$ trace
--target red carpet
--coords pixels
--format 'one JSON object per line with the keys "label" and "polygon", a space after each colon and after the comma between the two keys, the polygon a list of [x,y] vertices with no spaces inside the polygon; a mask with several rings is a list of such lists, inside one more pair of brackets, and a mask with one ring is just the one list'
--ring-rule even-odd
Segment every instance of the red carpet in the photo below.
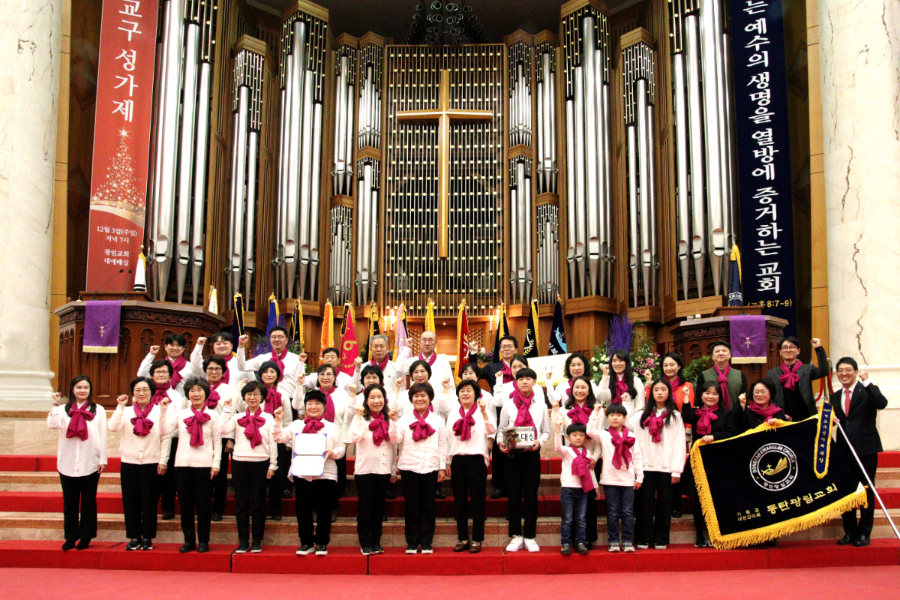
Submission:
{"label": "red carpet", "polygon": [[479,554],[463,553],[455,553],[452,548],[435,548],[434,554],[429,555],[423,554],[407,555],[404,548],[388,548],[384,554],[370,556],[369,561],[369,575],[501,575],[504,571],[504,562],[508,559],[504,556],[502,548],[484,548]]}
{"label": "red carpet", "polygon": [[38,565],[45,567],[62,568],[117,570],[231,572],[231,555],[234,548],[230,546],[211,546],[210,552],[202,554],[195,552],[182,554],[178,552],[179,544],[154,544],[154,551],[125,551],[125,543],[92,542],[89,548],[81,551],[75,550],[61,551],[62,542],[16,540],[0,542],[0,567],[32,567]]}
{"label": "red carpet", "polygon": [[367,557],[362,555],[359,548],[348,548],[330,547],[328,555],[322,558],[314,555],[300,556],[296,555],[297,546],[274,546],[264,547],[262,553],[233,554],[232,559],[232,573],[304,574],[308,575],[323,574],[367,575]]}

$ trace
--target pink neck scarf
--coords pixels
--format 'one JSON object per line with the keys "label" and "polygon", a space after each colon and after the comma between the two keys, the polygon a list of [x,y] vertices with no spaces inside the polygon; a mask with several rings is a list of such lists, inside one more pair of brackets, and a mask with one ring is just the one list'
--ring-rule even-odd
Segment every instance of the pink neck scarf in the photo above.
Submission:
{"label": "pink neck scarf", "polygon": [[418,356],[419,360],[425,361],[430,367],[434,365],[437,356],[437,352],[434,352],[431,356],[431,357],[426,359],[423,354],[420,353]]}
{"label": "pink neck scarf", "polygon": [[509,383],[513,381],[512,371],[510,365],[503,360],[500,360],[502,367],[501,371],[503,375],[503,383]]}
{"label": "pink neck scarf", "polygon": [[478,405],[474,403],[466,412],[461,405],[459,411],[461,418],[453,424],[452,429],[455,435],[460,438],[461,441],[468,441],[471,437],[471,431],[475,424],[474,415]]}
{"label": "pink neck scarf", "polygon": [[252,415],[248,409],[245,415],[237,421],[238,425],[244,428],[244,435],[249,442],[252,449],[262,443],[262,437],[260,427],[264,425],[265,419],[262,415],[262,409],[258,408]]}
{"label": "pink neck scarf", "polygon": [[591,410],[586,404],[579,405],[577,401],[576,401],[572,409],[567,412],[567,415],[572,422],[573,423],[580,423],[586,426],[591,416]]}
{"label": "pink neck scarf", "polygon": [[662,433],[665,424],[665,420],[668,416],[668,411],[667,411],[661,415],[657,415],[655,409],[648,418],[643,421],[642,425],[648,429],[654,443],[660,443],[662,440]]}
{"label": "pink neck scarf", "polygon": [[301,433],[311,433],[315,434],[319,432],[324,426],[323,417],[315,418],[309,417],[304,418],[304,427]]}
{"label": "pink neck scarf", "polygon": [[270,388],[266,397],[263,402],[264,402],[263,410],[274,417],[274,412],[277,408],[282,407],[282,400],[280,392],[278,392],[277,387]]}
{"label": "pink neck scarf", "polygon": [[628,429],[623,425],[621,433],[612,428],[609,429],[612,443],[615,449],[612,461],[614,468],[619,469],[628,469],[632,460],[632,456],[630,448],[634,446],[635,441],[635,437],[628,437]]}
{"label": "pink neck scarf", "polygon": [[368,426],[369,430],[372,432],[373,442],[376,446],[380,446],[388,437],[390,423],[386,420],[383,411],[373,416]]}
{"label": "pink neck scarf", "polygon": [[384,373],[386,368],[389,363],[389,357],[386,356],[380,363],[373,358],[370,362],[371,365],[376,366]]}
{"label": "pink neck scarf", "polygon": [[270,353],[271,359],[278,367],[280,374],[276,382],[281,382],[284,376],[285,371],[285,367],[284,360],[289,352],[286,347],[281,354],[276,354],[274,350]]}
{"label": "pink neck scarf", "polygon": [[135,415],[131,420],[133,427],[133,433],[138,436],[143,437],[149,434],[154,424],[148,417],[154,406],[153,402],[149,402],[145,409],[141,409],[140,404],[134,403],[133,408]]}
{"label": "pink neck scarf", "polygon": [[798,373],[799,369],[803,364],[801,361],[797,360],[792,366],[789,366],[784,363],[781,363],[781,369],[782,373],[779,377],[779,380],[785,389],[794,391],[801,378]]}
{"label": "pink neck scarf", "polygon": [[83,405],[84,408],[80,408],[75,404],[72,405],[69,412],[70,421],[66,433],[67,438],[77,437],[84,441],[88,440],[89,434],[87,426],[87,421],[92,421],[96,415],[87,409],[88,404],[86,401]]}
{"label": "pink neck scarf", "polygon": [[590,461],[585,448],[576,448],[572,447],[575,457],[572,462],[571,469],[573,475],[579,477],[581,481],[582,487],[585,492],[589,492],[595,489],[591,475]]}
{"label": "pink neck scarf", "polygon": [[516,388],[512,394],[512,399],[517,409],[517,414],[514,426],[518,427],[523,426],[527,426],[536,427],[529,409],[534,398],[533,390],[530,395],[526,397]]}
{"label": "pink neck scarf", "polygon": [[332,385],[330,389],[326,390],[320,386],[320,390],[325,394],[326,398],[326,404],[323,416],[323,419],[327,421],[334,422],[335,412],[334,403],[332,399],[332,394],[336,388]]}
{"label": "pink neck scarf", "polygon": [[167,356],[167,360],[172,364],[174,372],[171,381],[171,385],[176,386],[184,379],[181,373],[182,369],[186,366],[187,362],[183,356],[179,356],[179,357],[173,360]]}
{"label": "pink neck scarf", "polygon": [[624,381],[624,376],[620,377],[620,376],[616,374],[616,381],[615,385],[616,391],[615,398],[612,399],[611,404],[620,404],[624,401],[622,399],[624,395],[629,393],[629,388],[627,382]]}
{"label": "pink neck scarf", "polygon": [[203,428],[203,423],[210,421],[211,416],[203,410],[198,411],[191,407],[192,415],[184,420],[187,429],[190,434],[190,445],[193,447],[200,447],[204,445]]}
{"label": "pink neck scarf", "polygon": [[172,386],[172,380],[171,380],[165,384],[161,385],[157,384],[156,386],[156,390],[151,400],[154,405],[159,405],[162,400],[167,397],[167,392]]}
{"label": "pink neck scarf", "polygon": [[696,410],[697,421],[695,429],[697,434],[701,436],[710,435],[712,427],[712,422],[718,420],[718,417],[715,413],[719,406],[710,407],[704,406]]}
{"label": "pink neck scarf", "polygon": [[723,371],[719,369],[717,365],[713,364],[714,369],[717,374],[717,382],[721,390],[723,403],[726,408],[731,408],[730,397],[728,386],[728,380],[727,378],[732,369],[730,364],[726,365],[725,370]]}
{"label": "pink neck scarf", "polygon": [[754,402],[750,402],[749,410],[760,416],[763,421],[767,421],[781,410],[778,406],[771,402],[767,406],[763,407]]}
{"label": "pink neck scarf", "polygon": [[410,429],[413,430],[413,440],[418,442],[426,439],[435,433],[435,429],[426,421],[426,417],[421,416],[418,412],[414,410],[413,414],[415,421],[410,424]]}

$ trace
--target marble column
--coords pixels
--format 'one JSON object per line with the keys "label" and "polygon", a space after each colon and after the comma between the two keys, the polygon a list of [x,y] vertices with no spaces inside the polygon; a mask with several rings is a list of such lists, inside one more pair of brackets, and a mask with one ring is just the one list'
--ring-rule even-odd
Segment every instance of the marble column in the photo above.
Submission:
{"label": "marble column", "polygon": [[843,356],[854,356],[890,399],[889,409],[879,415],[879,427],[886,448],[900,448],[900,350],[896,323],[900,314],[900,154],[900,4],[895,0],[819,0],[818,10],[823,111],[830,329],[829,355],[836,361]]}
{"label": "marble column", "polygon": [[61,45],[61,0],[0,0],[0,101],[0,410],[43,410],[49,407],[52,374],[49,362],[49,315],[54,175],[57,129],[57,109]]}

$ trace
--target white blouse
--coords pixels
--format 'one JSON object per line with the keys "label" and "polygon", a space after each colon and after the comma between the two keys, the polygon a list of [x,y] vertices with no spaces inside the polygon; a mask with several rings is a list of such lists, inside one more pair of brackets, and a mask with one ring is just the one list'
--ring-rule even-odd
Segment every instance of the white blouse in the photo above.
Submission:
{"label": "white blouse", "polygon": [[486,406],[487,421],[477,406],[473,416],[475,423],[471,428],[471,438],[464,441],[454,433],[453,426],[464,417],[460,414],[461,405],[458,405],[457,411],[451,412],[447,420],[446,430],[449,446],[448,454],[450,458],[449,461],[452,465],[452,457],[456,455],[483,455],[486,466],[489,465],[489,452],[488,439],[496,432],[495,411]]}
{"label": "white blouse", "polygon": [[[338,387],[334,387],[331,396],[335,411],[333,422],[341,433],[341,440],[345,443],[350,443],[350,437],[349,433],[351,416],[348,412],[348,409],[353,410],[355,415],[355,407],[349,408],[352,403],[350,396],[343,390]],[[299,420],[305,419],[305,404],[304,400],[305,394],[304,388],[300,387],[292,402],[293,408],[297,411]]]}
{"label": "white blouse", "polygon": [[402,444],[398,461],[398,470],[403,471],[411,471],[419,474],[423,474],[445,469],[448,455],[448,441],[444,421],[438,414],[429,412],[425,418],[426,422],[436,431],[423,440],[417,441],[413,440],[413,430],[409,427],[416,420],[414,415],[408,414],[396,421],[392,421],[389,434],[392,444]]}
{"label": "white blouse", "polygon": [[265,423],[259,428],[261,436],[261,442],[254,449],[245,434],[245,428],[237,422],[247,414],[246,410],[236,413],[233,406],[226,408],[222,416],[221,431],[223,437],[229,434],[233,436],[235,443],[232,458],[239,461],[248,462],[262,462],[268,460],[270,464],[269,469],[273,470],[277,469],[277,445],[274,439],[274,421],[273,416],[265,412],[261,412],[261,416],[265,419]]}
{"label": "white blouse", "polygon": [[[281,381],[277,385],[278,391],[288,400],[294,396],[296,390],[298,377],[301,373],[305,373],[306,364],[300,360],[298,355],[288,351],[282,362],[285,366]],[[245,372],[249,379],[253,378],[264,362],[271,360],[271,352],[267,352],[248,360],[246,356],[245,348],[238,348],[237,353],[237,367],[239,371]]]}
{"label": "white blouse", "polygon": [[[637,393],[636,397],[622,403],[628,413],[629,418],[633,415],[642,411],[645,403],[645,387],[643,381],[635,375],[632,382]],[[609,388],[609,376],[605,376],[601,379],[600,386],[600,390],[597,399],[605,405],[609,405],[612,399],[612,395]]]}
{"label": "white blouse", "polygon": [[[340,439],[340,432],[335,424],[323,420],[323,428],[319,430],[318,435],[326,435],[326,452],[331,450],[332,456],[325,461],[323,472],[322,476],[303,476],[304,480],[311,481],[319,479],[326,479],[337,481],[337,466],[335,461],[345,456],[345,446]],[[294,420],[289,427],[283,429],[279,423],[275,424],[274,432],[275,440],[279,443],[292,444],[294,435],[302,433],[306,423],[302,420]]]}
{"label": "white blouse", "polygon": [[[643,465],[643,471],[665,472],[677,477],[681,476],[686,458],[686,443],[685,428],[679,412],[675,411],[672,415],[669,424],[664,426],[660,442],[653,442],[648,428],[642,428],[640,421],[643,413],[635,414],[627,424],[629,431],[633,431],[642,451]],[[664,411],[657,410],[656,413],[659,417]]]}
{"label": "white blouse", "polygon": [[[221,456],[221,442],[220,417],[217,409],[205,409],[205,413],[210,415],[210,420],[202,424],[203,446],[195,447],[190,445],[191,434],[187,429],[185,420],[194,416],[193,409],[189,407],[184,409],[176,411],[169,409],[162,434],[168,435],[177,430],[181,439],[176,450],[175,467],[219,468]],[[168,450],[165,454],[166,463],[168,460]]]}
{"label": "white blouse", "polygon": [[396,475],[395,448],[388,435],[380,445],[375,445],[372,432],[369,428],[370,421],[366,421],[359,415],[354,415],[350,428],[350,441],[356,445],[356,450],[354,471],[355,475],[375,474],[386,475]]}
{"label": "white blouse", "polygon": [[[138,377],[148,377],[152,378],[150,371],[151,364],[156,360],[156,354],[148,353],[142,361],[139,367],[137,374]],[[184,393],[183,385],[186,380],[191,377],[193,369],[189,360],[180,372],[182,378],[177,385],[172,387],[179,395],[183,395]],[[172,362],[167,355],[164,359]]]}
{"label": "white blouse", "polygon": [[161,410],[160,405],[151,405],[151,411],[147,417],[153,424],[149,433],[145,436],[135,435],[132,420],[137,417],[134,405],[124,407],[119,404],[108,422],[108,430],[122,432],[120,444],[120,450],[121,462],[129,464],[143,465],[148,464],[165,464],[161,459],[164,444],[166,449],[164,454],[168,455],[168,449],[171,441],[169,437],[161,435],[167,410]]}
{"label": "white blouse", "polygon": [[[65,405],[53,407],[47,418],[47,425],[49,429],[59,430],[57,454],[57,469],[60,474],[71,477],[82,477],[98,472],[100,465],[107,465],[108,452],[107,447],[107,418],[105,409],[97,404],[95,418],[86,422],[88,433],[88,439],[83,441],[77,437],[67,438],[66,432],[70,422],[70,417],[65,411]],[[79,408],[86,408],[86,401]]]}

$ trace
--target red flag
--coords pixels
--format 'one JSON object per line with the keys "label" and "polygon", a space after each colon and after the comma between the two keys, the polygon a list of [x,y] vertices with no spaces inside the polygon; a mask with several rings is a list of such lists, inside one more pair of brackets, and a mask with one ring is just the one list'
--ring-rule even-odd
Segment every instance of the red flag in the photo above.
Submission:
{"label": "red flag", "polygon": [[456,363],[455,376],[458,383],[461,373],[469,361],[468,325],[465,300],[460,305],[460,310],[457,325],[458,334],[457,339],[457,346],[458,354]]}
{"label": "red flag", "polygon": [[345,324],[341,347],[341,370],[351,376],[353,376],[356,367],[355,362],[359,355],[359,349],[355,332],[354,315],[352,304],[348,303],[345,306]]}

